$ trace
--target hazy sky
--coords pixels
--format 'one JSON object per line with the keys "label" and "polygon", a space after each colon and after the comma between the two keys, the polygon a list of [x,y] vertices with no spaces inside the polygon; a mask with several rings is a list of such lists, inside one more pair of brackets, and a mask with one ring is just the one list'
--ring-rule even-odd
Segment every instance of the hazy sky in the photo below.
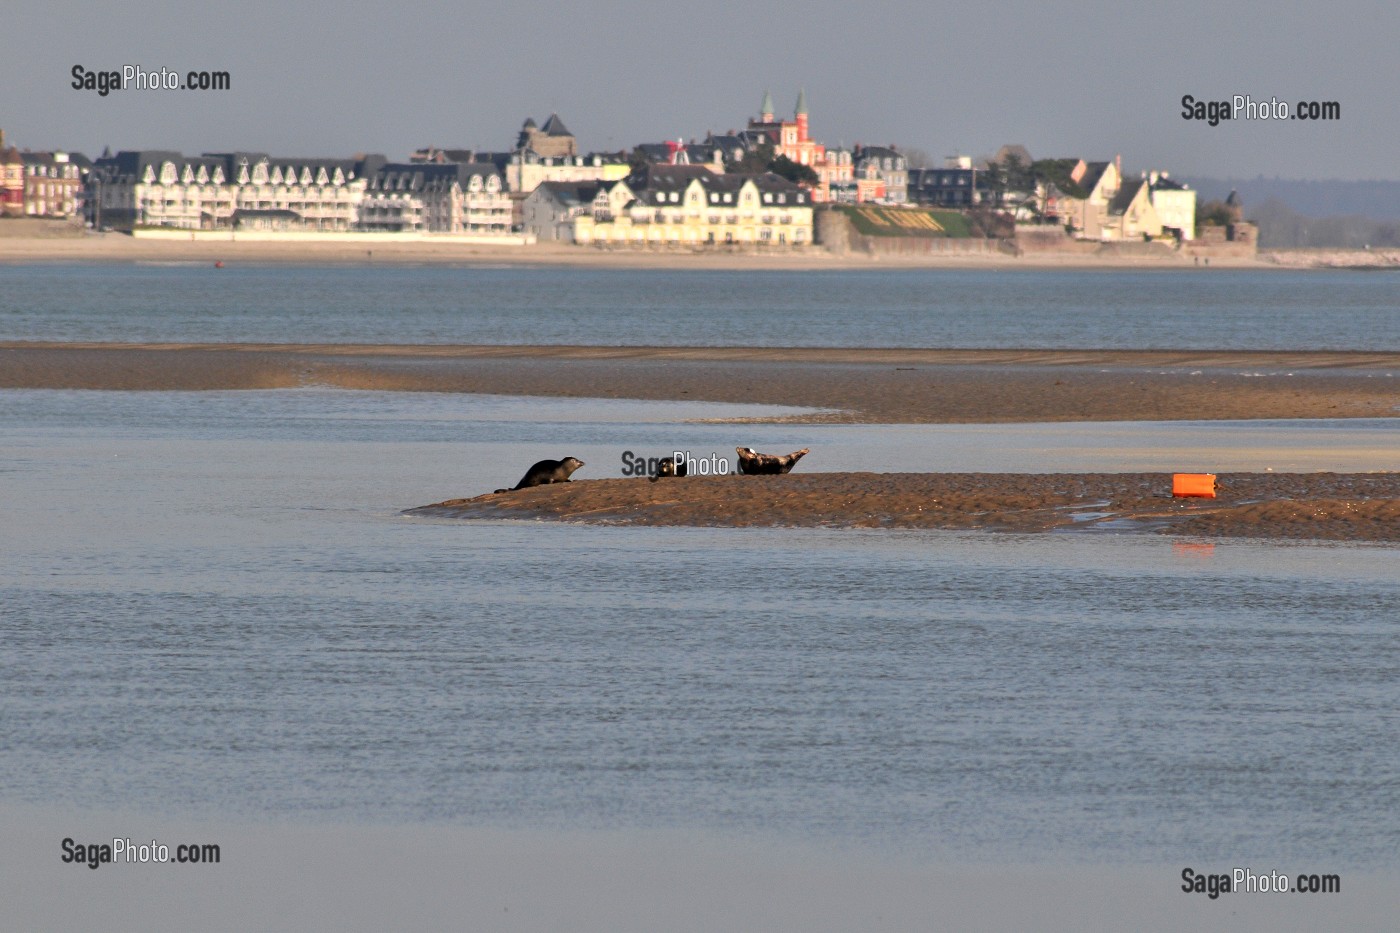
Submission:
{"label": "hazy sky", "polygon": [[[586,149],[608,149],[741,127],[771,87],[779,113],[791,114],[799,88],[806,87],[814,136],[828,144],[861,142],[916,147],[933,156],[989,153],[1005,142],[1023,142],[1036,157],[1074,155],[1103,160],[1121,152],[1127,169],[1164,168],[1183,175],[1400,179],[1397,89],[1400,85],[1400,9],[1386,2],[1278,3],[1191,0],[1170,4],[1028,0],[946,3],[912,0],[667,3],[610,0],[574,5],[526,0],[503,3],[434,0],[198,3],[132,0],[118,4],[49,0],[7,5],[0,69],[0,124],[8,143],[36,149],[168,148],[190,153],[244,149],[290,156],[346,156],[363,150],[399,158],[424,145],[509,149],[525,116],[542,120],[556,110]],[[1341,122],[1188,122],[1180,116],[1184,94],[1212,100],[1245,93],[1256,99],[1339,101]],[[96,72],[136,64],[145,69],[227,70],[232,91],[120,91],[104,97],[70,87],[76,63]]]}

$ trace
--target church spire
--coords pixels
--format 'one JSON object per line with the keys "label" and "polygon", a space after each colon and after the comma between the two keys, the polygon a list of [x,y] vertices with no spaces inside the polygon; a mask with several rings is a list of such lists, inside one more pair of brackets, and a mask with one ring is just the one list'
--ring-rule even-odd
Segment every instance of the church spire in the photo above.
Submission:
{"label": "church spire", "polygon": [[770,90],[765,90],[760,111],[762,122],[772,122],[774,111],[771,92]]}
{"label": "church spire", "polygon": [[795,113],[798,116],[804,116],[808,115],[808,110],[806,101],[805,88],[799,91]]}

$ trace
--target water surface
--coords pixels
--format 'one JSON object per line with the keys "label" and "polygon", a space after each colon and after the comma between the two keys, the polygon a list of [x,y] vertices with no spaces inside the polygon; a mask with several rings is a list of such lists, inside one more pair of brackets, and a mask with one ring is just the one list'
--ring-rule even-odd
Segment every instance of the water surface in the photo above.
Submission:
{"label": "water surface", "polygon": [[1010,270],[704,271],[343,265],[236,265],[0,264],[0,340],[557,345],[766,346],[1083,349],[1400,350],[1400,291],[1392,274],[1277,270]]}
{"label": "water surface", "polygon": [[524,828],[713,830],[820,840],[952,860],[1219,863],[1256,856],[1271,864],[1394,867],[1400,835],[1395,548],[1167,540],[1143,535],[1049,536],[803,530],[620,528],[407,519],[400,509],[477,489],[491,465],[599,437],[650,444],[734,427],[677,423],[673,417],[715,417],[734,407],[549,401],[544,418],[521,417],[526,401],[438,396],[418,409],[404,395],[309,390],[235,393],[8,392],[0,433],[0,704],[0,784],[5,802],[202,815]]}

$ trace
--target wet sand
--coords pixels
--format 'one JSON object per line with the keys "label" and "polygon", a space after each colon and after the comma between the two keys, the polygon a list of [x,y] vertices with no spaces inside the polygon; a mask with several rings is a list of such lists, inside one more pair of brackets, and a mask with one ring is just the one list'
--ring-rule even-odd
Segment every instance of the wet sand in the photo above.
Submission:
{"label": "wet sand", "polygon": [[826,527],[924,529],[978,529],[1018,532],[1040,532],[1070,529],[1144,531],[1191,536],[1400,542],[1400,473],[1220,474],[1216,499],[1172,498],[1170,474],[920,474],[814,473],[772,477],[718,476],[650,481],[644,478],[587,480],[448,501],[409,510],[408,515],[450,518],[510,518],[635,525],[745,527]]}
{"label": "wet sand", "polygon": [[1400,413],[1400,353],[1338,352],[1079,351],[521,346],[340,346],[244,344],[120,344],[0,342],[0,387],[137,390],[226,390],[323,386],[382,391],[425,391],[537,396],[758,403],[823,410],[783,421],[885,423],[987,423],[1081,421],[1141,421],[1391,417]]}

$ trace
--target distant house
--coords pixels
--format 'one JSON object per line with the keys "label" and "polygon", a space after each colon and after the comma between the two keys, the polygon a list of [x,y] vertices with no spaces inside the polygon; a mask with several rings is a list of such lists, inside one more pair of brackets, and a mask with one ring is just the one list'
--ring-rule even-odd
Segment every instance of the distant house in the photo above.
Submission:
{"label": "distant house", "polygon": [[81,212],[86,159],[80,155],[57,152],[26,153],[21,154],[24,170],[24,212],[25,216],[56,218],[76,218]]}
{"label": "distant house", "polygon": [[1109,219],[1109,206],[1118,193],[1121,183],[1119,162],[1115,161],[1088,162],[1080,161],[1070,175],[1070,179],[1086,193],[1083,197],[1062,199],[1062,216],[1073,234],[1080,239],[1100,240],[1113,239],[1112,225]]}
{"label": "distant house", "polygon": [[828,200],[843,203],[853,203],[857,201],[857,187],[855,183],[853,154],[851,150],[839,146],[827,149],[825,160],[814,167],[828,193]]}
{"label": "distant house", "polygon": [[681,247],[700,248],[726,245],[781,248],[811,244],[813,237],[812,193],[772,173],[752,174],[716,174],[698,166],[655,166],[643,180],[625,182],[610,191],[611,199],[606,205],[596,197],[589,209],[582,209],[583,194],[575,196],[573,238],[577,243],[629,247]]}
{"label": "distant house", "polygon": [[537,242],[575,242],[575,221],[586,216],[591,220],[597,217],[605,223],[613,219],[613,212],[619,212],[633,197],[625,182],[588,181],[580,182],[565,182],[547,181],[537,186],[525,199],[521,206],[521,215],[526,233],[534,234]]}
{"label": "distant house", "polygon": [[908,169],[907,197],[910,202],[922,205],[955,208],[968,208],[980,203],[988,197],[987,174],[973,168],[954,165],[938,168]]}
{"label": "distant house", "polygon": [[1169,178],[1166,172],[1153,172],[1148,173],[1151,200],[1164,232],[1169,232],[1182,241],[1192,241],[1195,237],[1197,192],[1185,185]]}
{"label": "distant house", "polygon": [[545,158],[573,157],[578,155],[577,139],[567,128],[557,114],[552,114],[542,126],[537,126],[533,119],[527,118],[518,136],[516,146],[517,150],[530,150]]}
{"label": "distant house", "polygon": [[857,186],[857,200],[899,204],[908,203],[908,168],[906,158],[892,147],[862,146],[858,144],[855,148],[852,156],[854,179]]}
{"label": "distant house", "polygon": [[96,222],[116,227],[154,226],[187,229],[231,229],[244,223],[284,230],[313,231],[348,231],[353,228],[365,184],[364,176],[385,163],[382,155],[351,159],[283,158],[255,152],[211,153],[188,157],[172,150],[122,151],[94,162],[87,182]]}
{"label": "distant house", "polygon": [[512,205],[500,173],[489,163],[395,163],[385,164],[367,178],[357,229],[370,231],[450,233],[509,233],[511,228]]}
{"label": "distant house", "polygon": [[[810,134],[810,117],[805,90],[800,90],[792,120],[778,119],[775,115],[772,96],[767,90],[763,97],[758,118],[749,120],[743,139],[744,145],[750,151],[765,143],[772,146],[774,157],[785,157],[793,162],[814,169],[819,181],[812,189],[812,196],[817,203],[831,200],[831,186],[845,187],[853,182],[853,167],[849,157],[832,158],[826,146],[813,139]],[[728,151],[737,147],[726,140],[722,147]]]}
{"label": "distant house", "polygon": [[726,163],[735,163],[743,161],[748,154],[756,151],[766,144],[772,144],[768,133],[758,130],[745,130],[723,134],[708,133],[703,143],[707,148],[719,149],[721,156],[721,160]]}
{"label": "distant house", "polygon": [[1148,181],[1143,178],[1124,182],[1109,204],[1107,215],[1108,221],[1102,239],[1129,240],[1159,237],[1162,232],[1162,225],[1151,199]]}
{"label": "distant house", "polygon": [[632,169],[622,153],[590,153],[586,155],[543,156],[532,149],[497,151],[427,147],[414,152],[410,159],[414,164],[481,163],[494,166],[501,176],[506,189],[522,198],[544,181],[578,182],[607,180],[616,181],[626,177]]}
{"label": "distant house", "polygon": [[25,168],[22,156],[18,149],[4,146],[3,131],[0,131],[0,216],[13,217],[24,216]]}
{"label": "distant house", "polygon": [[651,164],[666,165],[701,165],[716,173],[724,172],[725,152],[723,147],[710,142],[701,143],[693,141],[687,144],[683,140],[667,141],[659,143],[642,143],[633,148],[633,160],[641,159]]}
{"label": "distant house", "polygon": [[1086,194],[1082,197],[1061,197],[1058,210],[1075,237],[1097,241],[1136,240],[1161,236],[1164,225],[1153,200],[1151,183],[1146,175],[1139,179],[1123,180],[1120,158],[1104,162],[1080,162],[1069,176]]}

